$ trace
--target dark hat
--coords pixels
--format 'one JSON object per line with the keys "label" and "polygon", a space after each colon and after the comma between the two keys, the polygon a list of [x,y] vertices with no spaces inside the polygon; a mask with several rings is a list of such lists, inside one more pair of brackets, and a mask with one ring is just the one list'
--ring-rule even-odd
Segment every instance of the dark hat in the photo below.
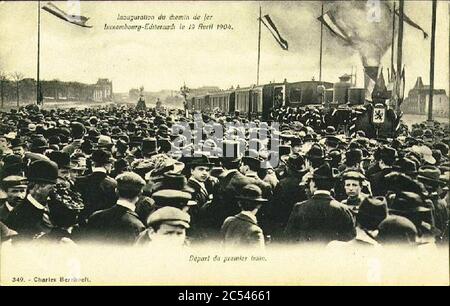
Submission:
{"label": "dark hat", "polygon": [[117,141],[115,145],[118,151],[122,153],[124,153],[128,148],[128,144],[124,140],[120,139],[118,140]]}
{"label": "dark hat", "polygon": [[403,158],[398,158],[394,163],[393,165],[393,169],[399,172],[404,173],[411,176],[415,176],[417,174],[417,170],[416,165],[412,160],[406,157],[401,157]]}
{"label": "dark hat", "polygon": [[279,156],[282,156],[291,154],[291,147],[287,145],[281,145],[277,148],[279,148]]}
{"label": "dark hat", "polygon": [[165,173],[164,173],[163,177],[158,182],[157,181],[153,187],[153,191],[166,190],[166,189],[175,190],[191,193],[195,192],[195,190],[188,185],[186,176],[180,174],[169,172]]}
{"label": "dark hat", "polygon": [[318,144],[314,143],[306,154],[306,157],[310,159],[321,159],[325,157],[325,153],[323,147]]}
{"label": "dark hat", "polygon": [[155,138],[146,138],[142,140],[142,153],[146,155],[154,155],[158,153],[160,148],[158,146],[157,139]]}
{"label": "dark hat", "polygon": [[449,150],[449,146],[442,142],[438,142],[433,145],[433,148],[439,150],[444,156],[448,156]]}
{"label": "dark hat", "polygon": [[181,226],[187,229],[190,227],[190,215],[187,213],[177,208],[168,206],[167,207],[163,207],[150,214],[147,221],[147,225],[150,226],[154,224],[165,223],[176,226]]}
{"label": "dark hat", "polygon": [[402,243],[415,244],[418,233],[416,226],[408,219],[404,217],[400,216],[389,216],[381,222],[378,228],[379,232],[376,240],[382,244],[391,243]]}
{"label": "dark hat", "polygon": [[389,162],[393,163],[394,162],[396,157],[397,157],[397,152],[394,148],[387,146],[383,146],[377,151],[378,153],[379,159]]}
{"label": "dark hat", "polygon": [[49,146],[47,140],[43,137],[37,137],[32,139],[30,149],[31,152],[41,151],[49,148]]}
{"label": "dark hat", "polygon": [[292,137],[290,140],[291,147],[292,146],[298,146],[303,144],[303,142],[301,138],[299,137]]}
{"label": "dark hat", "polygon": [[409,176],[403,173],[396,172],[392,172],[385,176],[386,186],[388,186],[388,190],[395,192],[395,193],[403,191],[407,191],[425,195],[427,192],[423,184],[415,180]]}
{"label": "dark hat", "polygon": [[262,190],[256,185],[252,184],[248,184],[242,188],[240,194],[239,192],[239,196],[235,196],[237,200],[242,200],[256,202],[267,202],[268,200],[263,198],[262,195]]}
{"label": "dark hat", "polygon": [[52,151],[46,156],[48,156],[50,160],[54,161],[58,166],[59,169],[67,169],[71,168],[70,165],[70,156],[68,153],[59,151]]}
{"label": "dark hat", "polygon": [[59,145],[61,142],[61,140],[59,136],[55,135],[51,136],[49,138],[49,144],[52,145]]}
{"label": "dark hat", "polygon": [[85,135],[86,130],[83,124],[78,122],[73,122],[71,125],[71,133],[72,137],[76,138],[80,138]]}
{"label": "dark hat", "polygon": [[25,144],[21,138],[15,138],[11,140],[11,144],[10,146],[11,148],[20,147],[24,147],[25,145]]}
{"label": "dark hat", "polygon": [[393,213],[398,213],[400,214],[407,213],[405,214],[412,213],[428,212],[431,210],[425,206],[425,203],[419,195],[418,193],[404,191],[396,193],[395,197],[392,202],[388,210]]}
{"label": "dark hat", "polygon": [[212,167],[214,164],[210,162],[210,161],[207,155],[202,154],[198,156],[193,156],[189,162],[188,165],[192,169],[199,166],[210,167]]}
{"label": "dark hat", "polygon": [[361,149],[350,149],[345,153],[346,159],[346,164],[348,165],[352,165],[357,164],[361,162],[363,158],[363,153]]}
{"label": "dark hat", "polygon": [[167,153],[171,151],[172,149],[172,145],[169,139],[163,138],[158,138],[157,140],[157,144],[160,150],[160,152],[165,153]]}
{"label": "dark hat", "polygon": [[290,169],[297,172],[302,172],[306,170],[305,164],[305,160],[303,156],[298,154],[292,154],[290,155],[286,155],[281,157],[281,159],[289,168]]}
{"label": "dark hat", "polygon": [[133,172],[124,172],[116,177],[117,185],[117,189],[120,191],[136,191],[136,192],[140,191],[144,187],[146,183],[143,178],[139,175]]}
{"label": "dark hat", "polygon": [[312,178],[315,180],[332,180],[337,178],[337,169],[332,169],[329,163],[325,162],[318,168],[313,172],[313,174]]}
{"label": "dark hat", "polygon": [[325,140],[325,144],[328,146],[335,148],[337,148],[342,141],[339,138],[335,136],[326,136]]}
{"label": "dark hat", "polygon": [[440,180],[441,171],[437,167],[433,166],[424,166],[419,168],[418,173],[417,179],[424,184],[428,186],[436,187],[442,185],[446,185],[446,183]]}
{"label": "dark hat", "polygon": [[365,228],[369,230],[375,230],[383,220],[387,217],[388,213],[387,203],[385,197],[365,197],[358,208],[358,211],[356,217],[357,222]]}
{"label": "dark hat", "polygon": [[326,136],[327,135],[335,135],[336,133],[336,129],[332,126],[327,126],[324,132]]}
{"label": "dark hat", "polygon": [[102,149],[97,149],[99,150],[94,150],[92,153],[91,159],[95,164],[100,165],[105,165],[111,163],[112,163],[111,153]]}
{"label": "dark hat", "polygon": [[244,156],[242,159],[243,164],[248,166],[252,169],[256,169],[261,168],[261,165],[263,161],[261,158],[252,156]]}
{"label": "dark hat", "polygon": [[167,206],[178,207],[180,208],[186,206],[189,200],[191,200],[192,196],[190,193],[178,190],[168,189],[165,189],[157,191],[156,192],[152,194],[152,197],[156,204],[156,205],[161,206]]}
{"label": "dark hat", "polygon": [[49,160],[41,160],[37,160],[31,163],[28,169],[27,176],[30,182],[41,182],[45,183],[56,184],[58,176],[58,167],[56,163]]}
{"label": "dark hat", "polygon": [[127,160],[122,158],[117,160],[114,163],[114,169],[118,170],[122,170],[128,168],[129,166],[129,164]]}

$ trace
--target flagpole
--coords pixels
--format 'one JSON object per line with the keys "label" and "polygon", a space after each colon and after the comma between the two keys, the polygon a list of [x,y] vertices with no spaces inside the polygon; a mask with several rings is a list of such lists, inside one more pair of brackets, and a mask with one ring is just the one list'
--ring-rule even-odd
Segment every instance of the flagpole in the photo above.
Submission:
{"label": "flagpole", "polygon": [[259,24],[258,41],[258,51],[257,68],[257,78],[256,85],[259,85],[260,64],[260,55],[261,37],[261,21],[262,23],[261,17],[262,19],[261,4],[259,7],[259,20],[258,18]]}
{"label": "flagpole", "polygon": [[[323,42],[323,22],[321,22],[320,43],[320,48],[319,73],[319,81],[322,81],[322,66]],[[323,16],[324,12],[324,5],[322,0],[321,5],[321,16]]]}
{"label": "flagpole", "polygon": [[433,113],[432,115],[433,108],[433,104],[434,82],[434,77],[435,55],[435,44],[436,20],[437,4],[437,0],[432,0],[432,29],[431,38],[430,71],[430,89],[429,94],[428,115],[428,121],[432,121]]}
{"label": "flagpole", "polygon": [[[402,55],[403,35],[404,15],[404,0],[399,0],[399,20],[398,31],[397,52],[397,75],[401,70],[402,72]],[[402,101],[398,100],[395,106],[397,111],[399,110],[399,107]]]}
{"label": "flagpole", "polygon": [[392,79],[394,75],[394,62],[395,36],[395,31],[396,9],[396,3],[394,0],[393,12],[392,19],[393,17],[392,28],[392,35],[391,54],[391,73],[390,77],[392,81]]}
{"label": "flagpole", "polygon": [[39,105],[40,95],[40,1],[38,1],[38,28],[37,55],[37,80],[36,97],[36,101],[37,105]]}

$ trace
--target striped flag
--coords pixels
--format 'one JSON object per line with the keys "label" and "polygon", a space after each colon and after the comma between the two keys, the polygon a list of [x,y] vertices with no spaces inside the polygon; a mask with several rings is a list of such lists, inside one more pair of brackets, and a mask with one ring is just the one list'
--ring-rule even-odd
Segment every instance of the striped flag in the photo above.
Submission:
{"label": "striped flag", "polygon": [[73,24],[83,27],[87,27],[90,28],[93,26],[86,25],[86,23],[89,19],[88,17],[76,15],[67,14],[67,13],[60,9],[50,2],[47,3],[47,4],[42,7],[42,9],[61,19]]}
{"label": "striped flag", "polygon": [[272,20],[269,15],[265,15],[261,20],[261,21],[270,32],[275,39],[281,47],[284,50],[288,50],[288,42],[282,37],[277,28]]}
{"label": "striped flag", "polygon": [[328,12],[317,18],[324,25],[336,36],[344,41],[347,45],[351,45],[352,41],[344,30],[337,24],[335,19],[333,15],[329,12]]}
{"label": "striped flag", "polygon": [[372,93],[375,87],[377,81],[378,73],[378,67],[374,66],[367,66],[365,67],[364,68],[364,81],[365,87],[364,85],[365,91],[365,100],[370,101],[372,101]]}

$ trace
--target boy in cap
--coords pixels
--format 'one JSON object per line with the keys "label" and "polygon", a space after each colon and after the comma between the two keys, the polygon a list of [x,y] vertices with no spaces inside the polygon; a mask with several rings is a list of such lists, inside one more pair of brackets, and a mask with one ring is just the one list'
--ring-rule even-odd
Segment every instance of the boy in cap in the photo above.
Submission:
{"label": "boy in cap", "polygon": [[0,221],[5,221],[9,215],[12,210],[17,206],[22,203],[26,196],[27,190],[27,182],[25,177],[21,176],[12,175],[7,177],[2,180],[2,188],[6,193],[7,197],[5,202],[0,208]]}
{"label": "boy in cap", "polygon": [[48,216],[47,198],[57,182],[58,174],[58,168],[55,162],[47,160],[37,160],[32,162],[28,170],[28,192],[25,200],[13,209],[4,223],[11,229],[15,230],[23,239],[32,239],[49,231],[52,226]]}
{"label": "boy in cap", "polygon": [[346,171],[343,175],[344,189],[347,197],[342,203],[354,208],[359,206],[362,202],[368,195],[362,192],[363,183],[366,179],[364,175],[360,172],[356,171]]}
{"label": "boy in cap", "polygon": [[137,245],[144,245],[170,247],[179,247],[184,245],[187,243],[186,236],[186,230],[190,228],[190,216],[186,212],[174,207],[166,206],[157,210],[150,215],[147,221],[148,228],[140,234],[136,242]]}
{"label": "boy in cap", "polygon": [[138,174],[131,172],[125,172],[117,177],[117,189],[118,199],[112,207],[96,212],[90,216],[86,225],[86,232],[88,237],[100,242],[125,245],[132,245],[138,236],[145,228],[136,212],[136,205],[142,192],[145,182]]}
{"label": "boy in cap", "polygon": [[267,202],[267,199],[263,198],[261,189],[257,186],[253,184],[249,184],[242,189],[240,196],[237,197],[241,212],[234,216],[228,217],[223,224],[221,230],[224,245],[230,247],[249,247],[264,248],[264,238],[263,231],[259,226],[257,222],[256,214],[263,204]]}

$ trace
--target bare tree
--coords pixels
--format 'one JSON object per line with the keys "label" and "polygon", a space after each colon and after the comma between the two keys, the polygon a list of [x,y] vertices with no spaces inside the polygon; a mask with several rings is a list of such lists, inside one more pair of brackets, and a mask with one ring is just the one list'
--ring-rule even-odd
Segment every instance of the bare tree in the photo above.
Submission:
{"label": "bare tree", "polygon": [[2,110],[4,106],[4,85],[7,80],[8,80],[8,76],[6,72],[0,71],[0,88],[1,106]]}
{"label": "bare tree", "polygon": [[19,109],[20,104],[19,100],[20,96],[20,83],[23,79],[23,74],[19,72],[14,72],[12,75],[13,81],[14,81],[16,85],[16,90],[17,106]]}

